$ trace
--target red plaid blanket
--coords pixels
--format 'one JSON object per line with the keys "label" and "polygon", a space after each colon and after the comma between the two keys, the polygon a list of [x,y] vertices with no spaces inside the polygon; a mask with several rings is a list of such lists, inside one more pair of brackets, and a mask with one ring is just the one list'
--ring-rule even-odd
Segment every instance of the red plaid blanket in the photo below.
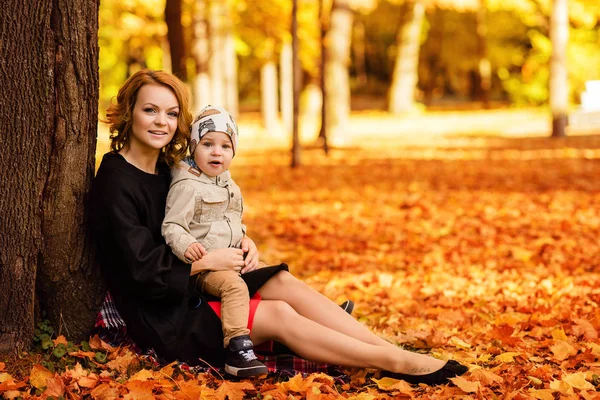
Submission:
{"label": "red plaid blanket", "polygon": [[[255,348],[256,354],[268,368],[270,372],[285,377],[291,377],[299,373],[306,374],[322,372],[342,381],[349,379],[341,367],[320,363],[311,362],[292,353],[285,347],[275,342],[270,342]],[[96,331],[102,340],[115,347],[120,346],[128,346],[137,353],[151,359],[158,364],[160,359],[152,349],[141,349],[127,334],[127,327],[115,306],[110,293],[108,293],[98,314],[95,325]],[[208,371],[209,367],[190,367],[183,363],[179,366],[185,369],[192,369],[197,372]]]}

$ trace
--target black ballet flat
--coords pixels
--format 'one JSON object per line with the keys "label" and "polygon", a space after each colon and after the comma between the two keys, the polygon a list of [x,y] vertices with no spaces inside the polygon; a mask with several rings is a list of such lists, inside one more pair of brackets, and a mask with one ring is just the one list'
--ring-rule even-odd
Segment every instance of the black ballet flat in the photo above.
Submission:
{"label": "black ballet flat", "polygon": [[398,373],[387,371],[382,371],[381,376],[384,377],[388,377],[400,380],[403,380],[411,384],[419,384],[421,383],[429,385],[436,385],[448,383],[449,378],[452,378],[463,374],[468,371],[468,368],[454,360],[449,360],[442,368],[432,373],[421,375],[413,375]]}

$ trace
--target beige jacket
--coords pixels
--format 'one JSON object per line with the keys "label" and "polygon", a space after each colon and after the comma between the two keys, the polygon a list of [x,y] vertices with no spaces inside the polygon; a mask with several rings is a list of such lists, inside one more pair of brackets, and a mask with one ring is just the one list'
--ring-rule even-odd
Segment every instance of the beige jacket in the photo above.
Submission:
{"label": "beige jacket", "polygon": [[191,243],[198,242],[208,251],[215,249],[234,247],[239,248],[247,228],[242,224],[243,201],[240,189],[231,178],[229,170],[216,177],[210,177],[193,167],[182,161],[171,170],[172,180],[167,198],[165,217],[162,227],[162,233],[166,241],[178,258],[186,262],[191,262],[183,256]]}

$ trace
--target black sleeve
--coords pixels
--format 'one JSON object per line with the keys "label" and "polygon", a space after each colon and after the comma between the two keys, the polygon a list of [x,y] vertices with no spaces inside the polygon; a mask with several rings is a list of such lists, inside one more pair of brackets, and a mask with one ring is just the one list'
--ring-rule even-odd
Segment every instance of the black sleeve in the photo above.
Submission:
{"label": "black sleeve", "polygon": [[99,252],[109,252],[113,256],[104,258],[105,262],[112,264],[104,267],[108,280],[119,286],[136,294],[140,299],[155,302],[180,302],[186,293],[191,270],[191,266],[178,260],[163,240],[157,242],[150,228],[143,223],[140,217],[140,207],[151,207],[147,204],[143,204],[143,196],[136,192],[137,184],[119,171],[106,171],[95,178],[93,195],[97,203],[96,212],[97,224],[103,227],[96,235],[97,241],[105,245],[99,248]]}

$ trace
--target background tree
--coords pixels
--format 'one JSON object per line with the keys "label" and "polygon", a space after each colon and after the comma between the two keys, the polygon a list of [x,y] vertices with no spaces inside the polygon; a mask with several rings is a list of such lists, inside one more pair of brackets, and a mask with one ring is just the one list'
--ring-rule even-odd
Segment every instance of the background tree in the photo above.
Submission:
{"label": "background tree", "polygon": [[552,115],[552,137],[561,137],[565,135],[565,128],[567,124],[568,106],[568,84],[566,58],[566,50],[568,38],[569,23],[568,18],[568,4],[567,0],[553,0],[553,4],[551,16],[550,34],[552,46],[552,52],[550,64],[550,104]]}
{"label": "background tree", "polygon": [[171,72],[184,81],[187,81],[186,56],[186,51],[185,40],[181,18],[182,12],[182,0],[166,0],[165,5],[165,19],[167,27],[167,36],[170,50]]}
{"label": "background tree", "polygon": [[98,3],[78,0],[60,0],[49,2],[7,0],[3,5],[5,12],[0,15],[0,76],[0,126],[3,132],[0,156],[0,168],[4,171],[0,176],[0,301],[0,352],[14,351],[28,345],[33,335],[34,323],[34,308],[46,312],[55,327],[74,340],[86,337],[92,326],[102,290],[97,269],[93,265],[86,227],[85,200],[93,173],[97,122],[98,76]]}
{"label": "background tree", "polygon": [[414,108],[415,95],[418,79],[419,52],[421,44],[421,36],[422,26],[425,15],[425,6],[423,0],[413,0],[406,2],[403,6],[403,11],[398,27],[396,50],[396,58],[391,85],[389,91],[389,111],[392,113],[398,113],[410,111]]}

